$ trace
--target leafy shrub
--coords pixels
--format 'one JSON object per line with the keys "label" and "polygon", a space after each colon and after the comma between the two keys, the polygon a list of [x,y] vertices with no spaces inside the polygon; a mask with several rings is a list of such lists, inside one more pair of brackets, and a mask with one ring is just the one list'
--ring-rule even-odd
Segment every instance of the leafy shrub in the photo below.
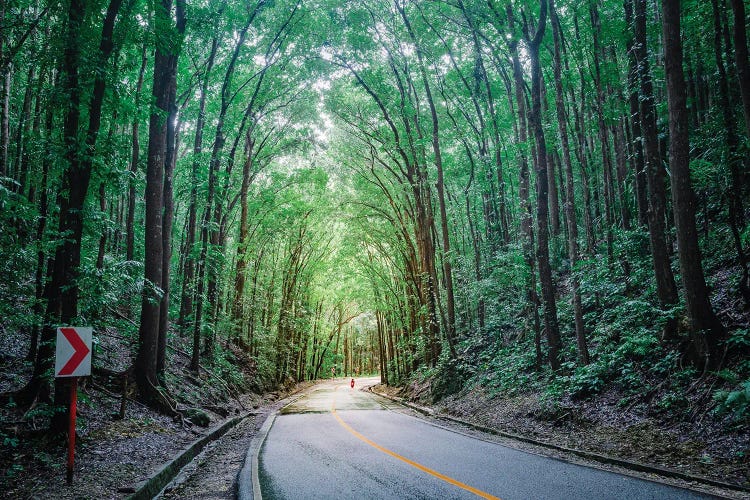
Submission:
{"label": "leafy shrub", "polygon": [[600,364],[591,364],[577,368],[575,372],[569,379],[568,389],[572,397],[577,398],[581,398],[596,394],[600,392],[604,387],[605,383],[603,368]]}
{"label": "leafy shrub", "polygon": [[18,447],[19,443],[18,437],[8,434],[0,430],[0,441],[2,441],[2,446],[6,448],[14,448]]}
{"label": "leafy shrub", "polygon": [[450,358],[449,353],[450,351],[447,346],[444,346],[433,377],[431,383],[431,396],[434,401],[438,401],[443,398],[461,390],[467,377],[466,374],[458,360]]}
{"label": "leafy shrub", "polygon": [[732,420],[736,422],[746,421],[750,420],[750,378],[742,384],[738,390],[731,391],[719,390],[714,393],[714,399],[718,404],[715,412],[720,415],[729,415]]}

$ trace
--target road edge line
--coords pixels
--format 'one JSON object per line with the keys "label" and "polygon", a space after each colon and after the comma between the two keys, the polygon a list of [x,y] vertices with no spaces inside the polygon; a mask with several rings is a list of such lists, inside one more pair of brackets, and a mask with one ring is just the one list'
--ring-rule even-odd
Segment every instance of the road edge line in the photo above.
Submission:
{"label": "road edge line", "polygon": [[234,417],[228,420],[212,431],[208,434],[197,440],[175,458],[164,465],[154,474],[150,477],[131,495],[127,497],[127,500],[143,500],[150,499],[161,493],[186,465],[192,461],[208,444],[222,437],[225,433],[244,419],[251,415],[254,412],[247,412],[245,415]]}
{"label": "road edge line", "polygon": [[[501,430],[488,427],[442,413],[438,413],[433,409],[412,403],[402,398],[392,396],[376,391],[370,386],[368,390],[377,395],[403,405],[427,416],[448,421],[469,427],[475,430],[502,437],[574,455],[604,464],[618,466],[633,471],[653,474],[668,478],[701,484],[705,486],[713,486],[740,493],[749,493],[750,489],[739,485],[728,483],[702,476],[693,475],[674,469],[646,464],[578,449],[569,448]],[[691,488],[683,486],[683,489],[691,490]]]}

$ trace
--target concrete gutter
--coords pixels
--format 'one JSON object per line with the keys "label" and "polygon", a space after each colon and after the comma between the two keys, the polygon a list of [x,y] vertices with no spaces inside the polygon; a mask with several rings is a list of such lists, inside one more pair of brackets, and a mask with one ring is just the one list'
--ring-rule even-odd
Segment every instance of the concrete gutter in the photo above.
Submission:
{"label": "concrete gutter", "polygon": [[128,500],[145,500],[153,498],[157,495],[174,479],[184,466],[192,460],[210,443],[221,437],[230,429],[236,425],[242,420],[255,413],[249,412],[244,415],[237,417],[228,420],[205,436],[197,440],[178,456],[164,466],[156,473],[142,484],[132,495],[128,497]]}
{"label": "concrete gutter", "polygon": [[750,493],[750,488],[735,484],[723,482],[702,476],[698,476],[674,469],[637,462],[578,449],[570,448],[538,440],[525,436],[480,425],[442,413],[437,413],[434,409],[412,403],[402,398],[392,396],[375,391],[370,386],[368,390],[380,396],[410,408],[427,416],[444,420],[465,426],[478,431],[538,446],[573,455],[603,464],[617,466],[630,470],[645,473],[653,474],[664,477],[686,481],[743,493]]}
{"label": "concrete gutter", "polygon": [[259,456],[260,450],[274,422],[276,415],[276,411],[268,416],[258,433],[253,439],[249,448],[246,454],[244,464],[238,475],[236,497],[239,500],[262,500],[262,496],[259,479]]}

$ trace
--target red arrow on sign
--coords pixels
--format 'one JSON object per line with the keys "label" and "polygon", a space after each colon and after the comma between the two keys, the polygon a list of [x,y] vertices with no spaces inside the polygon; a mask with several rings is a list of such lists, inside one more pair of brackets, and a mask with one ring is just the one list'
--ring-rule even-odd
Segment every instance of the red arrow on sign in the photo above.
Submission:
{"label": "red arrow on sign", "polygon": [[64,376],[72,374],[89,353],[90,350],[80,337],[74,328],[60,328],[61,333],[62,333],[74,349],[74,353],[59,372],[57,376]]}

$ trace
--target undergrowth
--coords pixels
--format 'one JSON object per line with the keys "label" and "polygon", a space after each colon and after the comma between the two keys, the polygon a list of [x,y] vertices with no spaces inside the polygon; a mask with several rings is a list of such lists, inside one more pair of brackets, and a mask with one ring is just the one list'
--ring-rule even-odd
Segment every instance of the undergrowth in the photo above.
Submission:
{"label": "undergrowth", "polygon": [[[617,250],[612,263],[603,254],[581,262],[566,275],[556,277],[559,291],[558,314],[563,343],[562,368],[554,373],[545,361],[539,366],[536,359],[532,329],[528,307],[517,299],[524,294],[519,290],[508,294],[507,286],[518,273],[518,266],[494,274],[506,287],[504,296],[496,289],[496,305],[485,332],[465,336],[460,342],[458,359],[451,360],[444,355],[434,369],[419,376],[431,378],[431,399],[436,400],[479,385],[493,397],[511,397],[518,394],[537,394],[544,406],[554,406],[564,400],[572,402],[595,399],[606,393],[616,395],[618,407],[624,410],[636,408],[666,421],[686,421],[707,414],[733,427],[750,424],[750,330],[730,324],[730,336],[725,342],[728,354],[722,371],[705,373],[684,361],[680,348],[686,337],[684,322],[680,323],[679,338],[668,343],[662,340],[664,327],[671,316],[681,321],[684,315],[682,302],[668,311],[658,308],[653,284],[644,287],[633,284],[653,283],[647,236],[643,231],[619,232]],[[584,319],[591,362],[583,366],[578,360],[569,291],[566,287],[572,275],[578,277],[584,309]],[[719,275],[730,263],[719,250],[727,246],[713,241],[708,247],[706,267]],[[735,285],[712,276],[708,278],[718,291]],[[716,293],[718,310],[725,306],[720,300],[734,293]],[[542,349],[546,354],[546,346],[542,332]],[[508,332],[508,324],[515,325],[515,331]]]}

